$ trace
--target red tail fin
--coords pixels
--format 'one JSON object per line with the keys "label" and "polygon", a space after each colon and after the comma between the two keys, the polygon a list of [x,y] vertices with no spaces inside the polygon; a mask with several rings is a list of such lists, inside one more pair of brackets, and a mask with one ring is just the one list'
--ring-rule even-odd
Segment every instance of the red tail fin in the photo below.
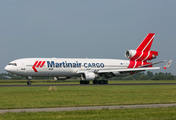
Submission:
{"label": "red tail fin", "polygon": [[137,51],[147,52],[150,51],[151,46],[155,35],[155,33],[149,33],[138,47],[136,50]]}

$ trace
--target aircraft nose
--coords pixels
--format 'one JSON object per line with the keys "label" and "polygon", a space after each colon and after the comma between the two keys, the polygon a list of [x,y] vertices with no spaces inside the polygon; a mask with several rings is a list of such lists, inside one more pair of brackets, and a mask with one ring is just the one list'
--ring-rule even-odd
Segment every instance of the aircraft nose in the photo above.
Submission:
{"label": "aircraft nose", "polygon": [[6,65],[4,69],[8,72],[9,71],[9,67],[7,66]]}
{"label": "aircraft nose", "polygon": [[5,68],[6,71],[9,72],[10,72],[10,66],[7,65]]}

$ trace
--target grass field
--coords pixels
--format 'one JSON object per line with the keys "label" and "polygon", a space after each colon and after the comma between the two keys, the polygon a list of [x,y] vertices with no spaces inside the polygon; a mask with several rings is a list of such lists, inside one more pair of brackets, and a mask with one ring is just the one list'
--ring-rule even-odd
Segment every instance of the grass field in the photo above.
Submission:
{"label": "grass field", "polygon": [[30,120],[53,120],[57,119],[62,120],[118,120],[142,120],[175,120],[176,118],[176,107],[169,107],[167,108],[143,108],[125,109],[111,109],[93,110],[74,111],[50,112],[44,112],[30,113],[32,112],[27,113],[23,112],[19,113],[10,113],[0,114],[0,120],[25,120],[23,119]]}
{"label": "grass field", "polygon": [[[105,85],[101,86],[56,86],[51,89],[51,87],[33,87],[28,86],[24,87],[0,87],[0,109],[6,109],[29,108],[42,108],[79,106],[91,106],[114,105],[139,104],[176,103],[176,85],[132,85],[108,86]],[[23,112],[19,113],[10,113],[0,114],[0,120],[12,120],[35,119],[35,120],[39,119],[46,120],[50,119],[71,120],[69,119],[76,120],[88,120],[93,119],[100,120],[104,119],[109,120],[120,119],[139,120],[143,119],[157,120],[167,119],[174,120],[176,119],[176,107],[170,107],[166,108],[145,108],[123,109],[112,109],[92,110],[74,111],[52,112],[45,112],[27,113]],[[108,81],[111,83],[171,83],[175,83],[175,81]],[[15,82],[11,81],[7,82],[0,82],[0,84],[26,84],[26,80],[22,83]],[[66,82],[58,82],[57,84],[78,84],[78,81],[68,81]],[[36,81],[32,84],[49,84],[46,82]],[[53,84],[56,84],[54,81]]]}
{"label": "grass field", "polygon": [[114,86],[109,86],[103,85],[105,86],[60,86],[54,87],[57,89],[55,90],[50,90],[49,91],[50,87],[29,87],[31,86],[23,87],[0,87],[0,109],[6,109],[27,108],[34,108],[57,107],[80,106],[94,106],[111,105],[115,105],[138,104],[146,104],[169,103],[176,103],[176,85],[136,85]]}
{"label": "grass field", "polygon": [[[118,84],[133,83],[176,83],[176,80],[109,80],[108,83],[111,84]],[[65,81],[56,81],[52,79],[53,80],[48,79],[50,80],[31,80],[31,81],[33,85],[38,84],[79,84],[79,80],[75,79],[71,80],[73,79],[69,79]],[[0,85],[13,85],[17,84],[20,85],[26,85],[27,81],[28,80],[0,80]],[[93,84],[91,80],[90,84]]]}

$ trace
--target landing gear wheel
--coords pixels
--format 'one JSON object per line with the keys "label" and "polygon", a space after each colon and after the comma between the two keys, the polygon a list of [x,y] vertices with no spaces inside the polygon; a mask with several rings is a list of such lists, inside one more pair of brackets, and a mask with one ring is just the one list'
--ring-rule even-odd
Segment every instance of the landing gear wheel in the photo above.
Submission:
{"label": "landing gear wheel", "polygon": [[86,84],[89,84],[90,82],[91,81],[86,81]]}
{"label": "landing gear wheel", "polygon": [[30,79],[31,81],[32,77],[29,76],[25,78],[29,79],[28,80],[27,85],[31,85]]}
{"label": "landing gear wheel", "polygon": [[104,84],[108,84],[108,80],[104,80]]}
{"label": "landing gear wheel", "polygon": [[93,84],[97,84],[99,82],[97,80],[93,80]]}
{"label": "landing gear wheel", "polygon": [[90,82],[91,81],[80,80],[80,84],[89,84]]}
{"label": "landing gear wheel", "polygon": [[102,80],[98,80],[98,84],[103,84],[105,82]]}
{"label": "landing gear wheel", "polygon": [[100,84],[101,84],[101,80],[98,80],[97,83]]}
{"label": "landing gear wheel", "polygon": [[83,84],[83,82],[84,81],[80,80],[80,84]]}
{"label": "landing gear wheel", "polygon": [[[108,84],[108,80],[98,80],[98,82],[96,83],[101,84]],[[93,82],[94,84],[94,81]]]}
{"label": "landing gear wheel", "polygon": [[31,85],[31,82],[29,81],[28,80],[27,85]]}
{"label": "landing gear wheel", "polygon": [[104,84],[104,80],[101,80],[100,84]]}

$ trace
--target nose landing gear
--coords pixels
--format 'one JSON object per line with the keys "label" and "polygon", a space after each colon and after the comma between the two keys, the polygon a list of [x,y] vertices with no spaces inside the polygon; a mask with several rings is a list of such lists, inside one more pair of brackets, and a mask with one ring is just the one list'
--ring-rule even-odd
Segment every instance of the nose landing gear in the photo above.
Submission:
{"label": "nose landing gear", "polygon": [[27,85],[31,85],[31,82],[29,81],[28,80]]}
{"label": "nose landing gear", "polygon": [[31,77],[26,77],[26,79],[28,79],[27,85],[31,85],[31,81],[29,81],[33,78]]}

